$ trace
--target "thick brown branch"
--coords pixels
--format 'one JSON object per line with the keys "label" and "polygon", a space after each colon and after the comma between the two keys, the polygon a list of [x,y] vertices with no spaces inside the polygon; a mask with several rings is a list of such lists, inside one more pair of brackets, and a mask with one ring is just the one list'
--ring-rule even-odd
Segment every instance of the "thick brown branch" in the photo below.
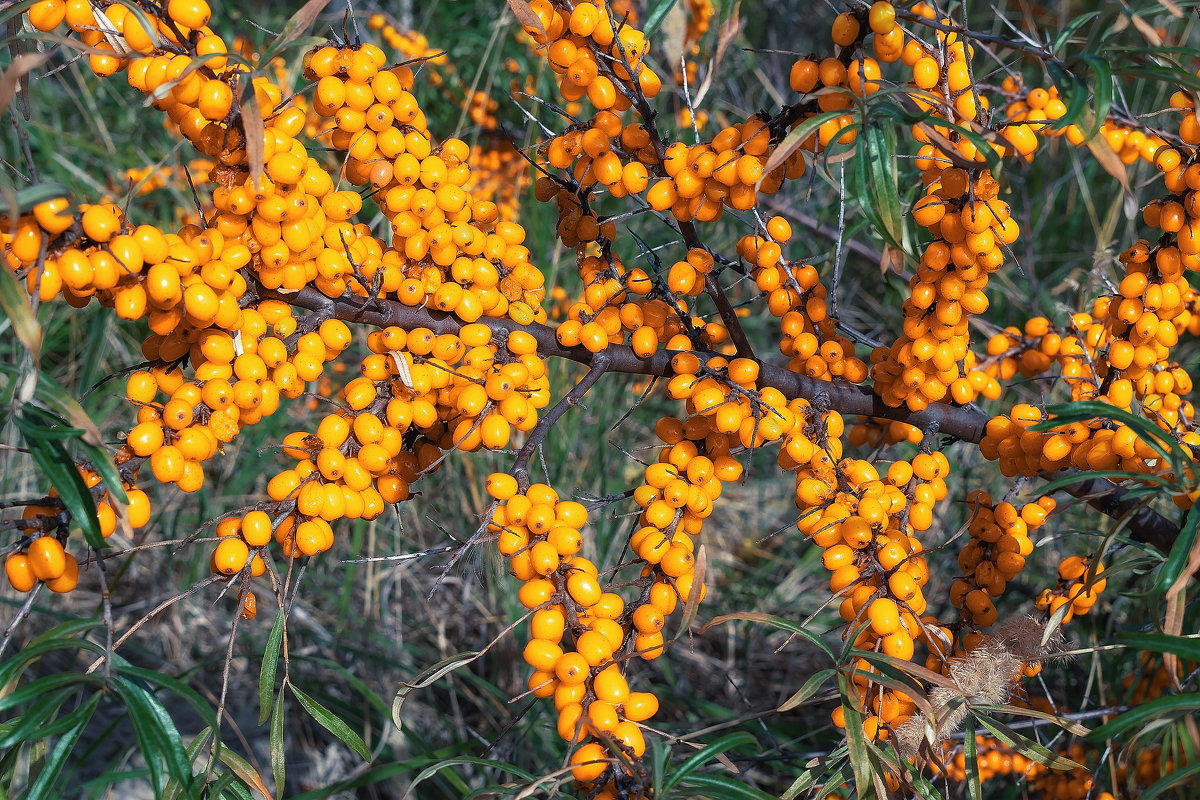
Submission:
{"label": "thick brown branch", "polygon": [[[899,421],[926,430],[936,426],[937,432],[974,444],[982,439],[989,416],[972,408],[933,402],[921,412],[887,406],[869,387],[810,378],[782,367],[763,363],[760,368],[759,386],[772,386],[789,398],[804,398],[843,415],[856,415]],[[464,323],[452,315],[419,306],[406,306],[392,299],[329,298],[314,288],[308,287],[294,293],[283,294],[261,289],[261,294],[328,317],[384,327],[393,325],[407,329],[426,327],[438,334],[458,332]],[[678,351],[661,350],[646,360],[637,356],[629,346],[611,345],[597,355],[583,347],[563,347],[557,340],[553,327],[536,323],[522,326],[509,319],[482,318],[478,321],[503,334],[520,327],[536,339],[540,356],[564,358],[590,366],[597,379],[602,371],[659,376],[671,376],[670,360]],[[1121,518],[1139,505],[1107,479],[1090,479],[1063,489],[1110,517]],[[1178,534],[1178,525],[1144,505],[1133,513],[1127,524],[1133,538],[1167,551]],[[710,353],[697,353],[704,360]]]}
{"label": "thick brown branch", "polygon": [[[765,362],[761,365],[759,385],[775,387],[788,398],[823,399],[826,408],[844,414],[861,415],[900,421],[925,429],[935,424],[941,433],[975,444],[982,438],[988,417],[969,408],[933,403],[926,410],[914,412],[904,407],[889,407],[867,387],[847,383],[814,379]],[[264,291],[263,296],[270,296],[299,307],[335,316],[343,321],[365,323],[384,327],[393,325],[405,328],[426,327],[438,334],[458,332],[463,323],[454,316],[421,306],[411,307],[395,301],[340,298],[334,301],[313,288],[307,287],[295,293],[286,294]],[[565,347],[558,343],[553,327],[537,323],[521,326],[509,319],[485,318],[478,320],[496,331],[509,331],[520,327],[536,338],[541,356],[566,358],[590,366],[597,361],[598,355],[581,346]],[[670,360],[678,351],[661,350],[649,358],[639,358],[629,346],[611,345],[602,351],[610,371],[644,375],[671,376]],[[717,354],[698,353],[701,357]]]}

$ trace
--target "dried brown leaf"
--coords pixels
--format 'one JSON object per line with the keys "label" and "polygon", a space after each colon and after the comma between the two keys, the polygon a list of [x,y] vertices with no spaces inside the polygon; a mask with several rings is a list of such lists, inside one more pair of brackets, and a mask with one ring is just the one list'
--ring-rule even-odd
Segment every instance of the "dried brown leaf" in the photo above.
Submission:
{"label": "dried brown leaf", "polygon": [[676,3],[666,15],[663,20],[657,37],[660,42],[666,63],[670,66],[672,70],[680,64],[685,48],[687,28],[687,13],[682,4]]}
{"label": "dried brown leaf", "polygon": [[507,0],[508,5],[519,23],[540,33],[543,39],[545,38],[545,29],[539,17],[532,9],[529,3],[524,0]]}
{"label": "dried brown leaf", "polygon": [[1157,47],[1162,45],[1162,38],[1150,23],[1146,22],[1142,17],[1135,13],[1129,16],[1134,26],[1151,45]]}
{"label": "dried brown leaf", "polygon": [[246,149],[247,161],[252,179],[256,184],[263,174],[264,168],[265,127],[255,91],[251,85],[245,89],[244,98],[241,105],[241,115],[246,143]]}
{"label": "dried brown leaf", "polygon": [[24,53],[16,56],[0,76],[0,113],[4,112],[8,107],[16,93],[22,79],[31,71],[46,61],[50,56],[50,51],[39,53]]}

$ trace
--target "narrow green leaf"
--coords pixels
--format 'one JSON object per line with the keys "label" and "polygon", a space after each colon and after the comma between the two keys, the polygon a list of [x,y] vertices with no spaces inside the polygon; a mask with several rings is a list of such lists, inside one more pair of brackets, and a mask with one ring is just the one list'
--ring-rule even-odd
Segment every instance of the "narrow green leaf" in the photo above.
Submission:
{"label": "narrow green leaf", "polygon": [[284,693],[287,687],[287,679],[280,688],[271,714],[270,737],[270,744],[271,762],[275,788],[282,798],[285,785],[286,773],[286,751],[283,733],[284,719]]}
{"label": "narrow green leaf", "polygon": [[677,5],[677,0],[659,0],[656,6],[648,13],[643,32],[646,37],[650,36],[661,26],[667,15]]}
{"label": "narrow green leaf", "polygon": [[[460,765],[470,765],[497,769],[517,776],[520,780],[530,782],[535,780],[534,776],[516,768],[504,761],[485,759],[467,756],[441,758],[435,763],[425,768],[413,779],[403,798],[420,797],[416,792],[416,788],[422,783],[447,768]],[[469,790],[457,775],[451,773],[445,777],[461,785],[464,793]]]}
{"label": "narrow green leaf", "polygon": [[803,704],[817,692],[829,679],[834,673],[833,669],[826,668],[815,673],[787,700],[779,706],[778,711],[785,712]]}
{"label": "narrow green leaf", "polygon": [[100,531],[94,499],[62,442],[65,430],[79,430],[50,427],[45,420],[54,416],[33,406],[25,406],[15,419],[24,441],[35,463],[56,491],[73,520],[80,526],[89,545],[97,549],[104,548],[104,538]]}
{"label": "narrow green leaf", "polygon": [[316,701],[293,685],[288,684],[289,688],[304,709],[323,727],[357,753],[366,761],[370,761],[372,755],[361,737],[350,728],[348,724]]}
{"label": "narrow green leaf", "polygon": [[845,729],[850,765],[852,769],[857,796],[864,799],[871,792],[873,785],[867,753],[867,744],[864,733],[862,715],[855,703],[848,698],[855,695],[848,676],[843,672],[838,673],[839,688],[842,694],[842,705],[845,721]]}
{"label": "narrow green leaf", "polygon": [[[1070,23],[1063,28],[1055,38],[1051,48],[1054,53],[1058,54],[1082,26],[1100,14],[1096,10],[1075,16]],[[1052,61],[1047,61],[1048,65],[1055,63]]]}
{"label": "narrow green leaf", "polygon": [[185,788],[192,785],[192,770],[180,735],[170,715],[155,695],[138,681],[114,674],[110,679],[110,683],[124,701],[127,712],[133,725],[148,767],[151,771],[154,790],[157,794],[161,793],[162,787],[160,759],[166,767],[169,776]]}
{"label": "narrow green leaf", "polygon": [[[1123,64],[1116,73],[1121,77],[1147,80],[1162,83],[1176,89],[1181,85],[1193,89],[1200,89],[1200,79],[1193,73],[1183,69],[1155,66],[1145,64],[1133,66]],[[1161,54],[1162,48],[1146,48],[1157,54]],[[1091,56],[1097,60],[1100,56]],[[1196,51],[1192,50],[1191,55]]]}
{"label": "narrow green leaf", "polygon": [[1178,786],[1190,785],[1194,788],[1196,779],[1200,776],[1200,763],[1194,763],[1187,766],[1178,768],[1161,778],[1138,795],[1139,800],[1153,800]]}
{"label": "narrow green leaf", "polygon": [[786,791],[781,795],[780,800],[794,800],[801,794],[805,792],[814,785],[815,779],[813,770],[809,769],[796,778]]}
{"label": "narrow green leaf", "polygon": [[1082,116],[1087,111],[1088,89],[1086,83],[1067,71],[1062,65],[1051,60],[1046,66],[1067,108],[1066,113],[1049,125],[1040,128],[1045,131],[1063,130],[1082,120]]}
{"label": "narrow green leaf", "polygon": [[755,738],[747,732],[742,731],[726,735],[706,745],[691,755],[678,767],[672,770],[664,785],[664,791],[669,790],[691,775],[698,769],[717,755],[722,754],[738,746],[755,744]]}
{"label": "narrow green leaf", "polygon": [[978,761],[975,721],[973,715],[968,715],[965,721],[964,742],[964,756],[967,788],[970,800],[982,800],[982,787]]}
{"label": "narrow green leaf", "polygon": [[805,639],[825,653],[832,661],[837,662],[836,658],[830,649],[819,637],[799,624],[777,616],[759,612],[744,612],[724,615],[713,618],[697,631],[701,635],[711,628],[728,621],[740,620],[761,623],[793,633]]}
{"label": "narrow green leaf", "polygon": [[699,794],[689,793],[689,797],[740,800],[777,800],[776,796],[772,795],[723,775],[694,774],[688,777],[680,785],[691,790],[701,790]]}
{"label": "narrow green leaf", "polygon": [[93,675],[84,675],[70,672],[66,673],[57,673],[44,676],[0,699],[0,711],[18,707],[38,700],[44,696],[61,688],[83,686],[90,684],[99,686],[101,682],[101,677]]}
{"label": "narrow green leaf", "polygon": [[1166,560],[1161,568],[1151,593],[1153,595],[1164,595],[1179,579],[1187,567],[1200,527],[1200,508],[1194,505],[1188,512],[1183,525],[1173,544]]}
{"label": "narrow green leaf", "polygon": [[164,674],[160,671],[141,668],[132,666],[118,656],[114,655],[117,673],[137,679],[152,687],[156,686],[166,690],[176,697],[184,699],[197,713],[211,729],[218,725],[215,711],[208,702],[184,682]]}
{"label": "narrow green leaf", "polygon": [[14,333],[35,364],[40,357],[43,337],[41,326],[33,312],[29,302],[29,294],[10,269],[0,270],[0,307],[11,322]]}
{"label": "narrow green leaf", "polygon": [[71,756],[79,739],[93,715],[99,703],[100,695],[97,694],[66,717],[70,726],[63,734],[50,752],[37,779],[27,793],[26,800],[41,800],[62,795],[53,792],[54,786]]}
{"label": "narrow green leaf", "polygon": [[[421,758],[391,763],[368,770],[352,778],[290,797],[289,800],[326,800],[331,797],[346,794],[354,795],[353,790],[373,785],[397,777],[406,779],[423,767],[428,765],[428,758]],[[485,792],[480,791],[477,796],[487,796]]]}
{"label": "narrow green leaf", "polygon": [[[204,747],[212,737],[212,727],[207,727],[198,733],[186,749],[186,755],[189,764],[195,764],[197,758]],[[185,789],[173,779],[167,783],[160,800],[176,800]]]}
{"label": "narrow green leaf", "polygon": [[973,704],[972,708],[976,711],[987,714],[1006,714],[1045,721],[1053,724],[1064,730],[1081,737],[1086,736],[1090,733],[1090,729],[1076,721],[1070,719],[1034,709],[1011,705]]}
{"label": "narrow green leaf", "polygon": [[463,666],[472,662],[480,656],[481,652],[469,651],[443,659],[420,673],[412,682],[402,682],[393,700],[392,709],[392,720],[398,729],[403,730],[403,722],[401,716],[401,711],[406,698],[414,690],[427,687],[449,673]]}
{"label": "narrow green leaf", "polygon": [[[272,795],[268,788],[263,781],[261,775],[243,758],[226,747],[221,747],[218,756],[221,762],[225,764],[236,777],[246,785],[252,788],[263,797],[271,799]],[[242,787],[235,787],[243,791]]]}
{"label": "narrow green leaf", "polygon": [[772,151],[763,170],[763,176],[767,175],[777,167],[785,162],[790,155],[795,152],[808,137],[817,131],[822,124],[841,115],[840,110],[816,114],[807,118],[790,131]]}
{"label": "narrow green leaf", "polygon": [[265,58],[269,60],[272,56],[277,55],[283,48],[302,34],[312,23],[331,0],[309,0],[291,16],[285,24],[279,36],[271,45]]}
{"label": "narrow green leaf", "polygon": [[38,701],[13,720],[0,735],[0,751],[6,750],[27,739],[36,732],[38,739],[45,739],[62,731],[53,730],[55,723],[46,723],[48,719],[59,713],[61,706],[78,690],[73,687],[56,693],[39,696]]}
{"label": "narrow green leaf", "polygon": [[19,214],[31,212],[36,205],[60,197],[69,197],[71,191],[63,184],[56,181],[45,181],[19,189],[16,193],[16,200]]}
{"label": "narrow green leaf", "polygon": [[330,659],[299,654],[290,654],[291,661],[319,664],[337,674],[339,679],[362,695],[371,705],[384,714],[389,713],[391,706],[360,678],[348,670],[345,666]]}
{"label": "narrow green leaf", "polygon": [[903,251],[903,221],[899,196],[896,162],[896,137],[893,125],[881,125],[874,120],[869,124],[864,125],[861,131],[860,146],[857,150],[855,176],[859,203],[872,225],[885,241]]}
{"label": "narrow green leaf", "polygon": [[1161,721],[1176,714],[1191,713],[1200,708],[1200,692],[1187,694],[1163,696],[1134,707],[1118,716],[1114,719],[1094,729],[1088,738],[1093,741],[1102,741],[1116,737],[1124,732],[1152,721]]}
{"label": "narrow green leaf", "polygon": [[1118,633],[1117,637],[1119,641],[1131,648],[1166,653],[1171,653],[1183,659],[1200,662],[1200,639],[1188,637],[1156,633]]}
{"label": "narrow green leaf", "polygon": [[1102,125],[1106,120],[1111,107],[1113,90],[1112,69],[1107,60],[1100,56],[1093,54],[1084,54],[1081,59],[1092,67],[1093,75],[1092,85],[1094,94],[1093,112],[1094,116],[1091,124],[1085,132],[1085,138],[1090,140],[1098,133]]}
{"label": "narrow green leaf", "polygon": [[1028,738],[1018,733],[1007,726],[983,714],[977,712],[974,717],[989,730],[999,740],[1023,755],[1035,761],[1053,769],[1073,769],[1082,767],[1072,760],[1055,753],[1039,743]]}
{"label": "narrow green leaf", "polygon": [[265,647],[260,668],[259,691],[259,699],[260,707],[258,724],[263,724],[271,714],[271,700],[274,693],[275,678],[286,616],[282,608],[277,615]]}

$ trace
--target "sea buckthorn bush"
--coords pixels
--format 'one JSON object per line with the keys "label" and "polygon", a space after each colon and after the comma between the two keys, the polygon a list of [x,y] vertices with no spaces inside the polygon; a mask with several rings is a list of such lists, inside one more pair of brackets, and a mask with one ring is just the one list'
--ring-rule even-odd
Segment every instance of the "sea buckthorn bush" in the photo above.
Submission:
{"label": "sea buckthorn bush", "polygon": [[1197,613],[1187,596],[1200,565],[1200,449],[1189,369],[1200,329],[1200,126],[1194,26],[1175,3],[1045,8],[850,0],[819,7],[668,0],[516,0],[414,9],[309,2],[290,14],[198,0],[30,0],[8,5],[0,109],[8,112],[0,223],[4,476],[0,512],[8,620],[0,644],[0,773],[7,796],[303,797],[364,796],[656,798],[677,797],[1193,797],[1197,786]]}

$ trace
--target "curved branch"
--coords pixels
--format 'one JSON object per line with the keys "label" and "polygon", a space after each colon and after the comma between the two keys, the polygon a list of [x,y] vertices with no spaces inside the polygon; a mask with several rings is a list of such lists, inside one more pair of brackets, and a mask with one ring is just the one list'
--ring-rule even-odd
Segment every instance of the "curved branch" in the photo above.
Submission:
{"label": "curved branch", "polygon": [[[975,445],[983,438],[989,417],[977,409],[934,402],[921,412],[887,405],[868,387],[846,382],[814,379],[779,366],[763,363],[760,367],[759,385],[773,387],[790,399],[799,398],[821,402],[827,409],[846,414],[898,421],[926,430],[935,427],[938,432]],[[311,286],[287,294],[261,288],[258,295],[276,299],[330,318],[382,327],[395,326],[407,329],[426,327],[438,334],[459,332],[464,323],[451,314],[380,298],[341,297],[333,300]],[[593,383],[604,371],[667,377],[673,374],[669,362],[678,351],[660,350],[649,358],[638,357],[628,345],[610,345],[598,354],[581,346],[565,347],[558,342],[553,327],[538,323],[521,325],[511,320],[482,317],[478,320],[502,336],[519,327],[537,339],[540,356],[563,358],[590,366]],[[1179,525],[1132,498],[1106,478],[1082,479],[1080,483],[1062,489],[1108,516],[1121,519],[1132,512],[1128,527],[1133,538],[1168,552],[1179,532]],[[717,353],[696,353],[704,359]]]}

